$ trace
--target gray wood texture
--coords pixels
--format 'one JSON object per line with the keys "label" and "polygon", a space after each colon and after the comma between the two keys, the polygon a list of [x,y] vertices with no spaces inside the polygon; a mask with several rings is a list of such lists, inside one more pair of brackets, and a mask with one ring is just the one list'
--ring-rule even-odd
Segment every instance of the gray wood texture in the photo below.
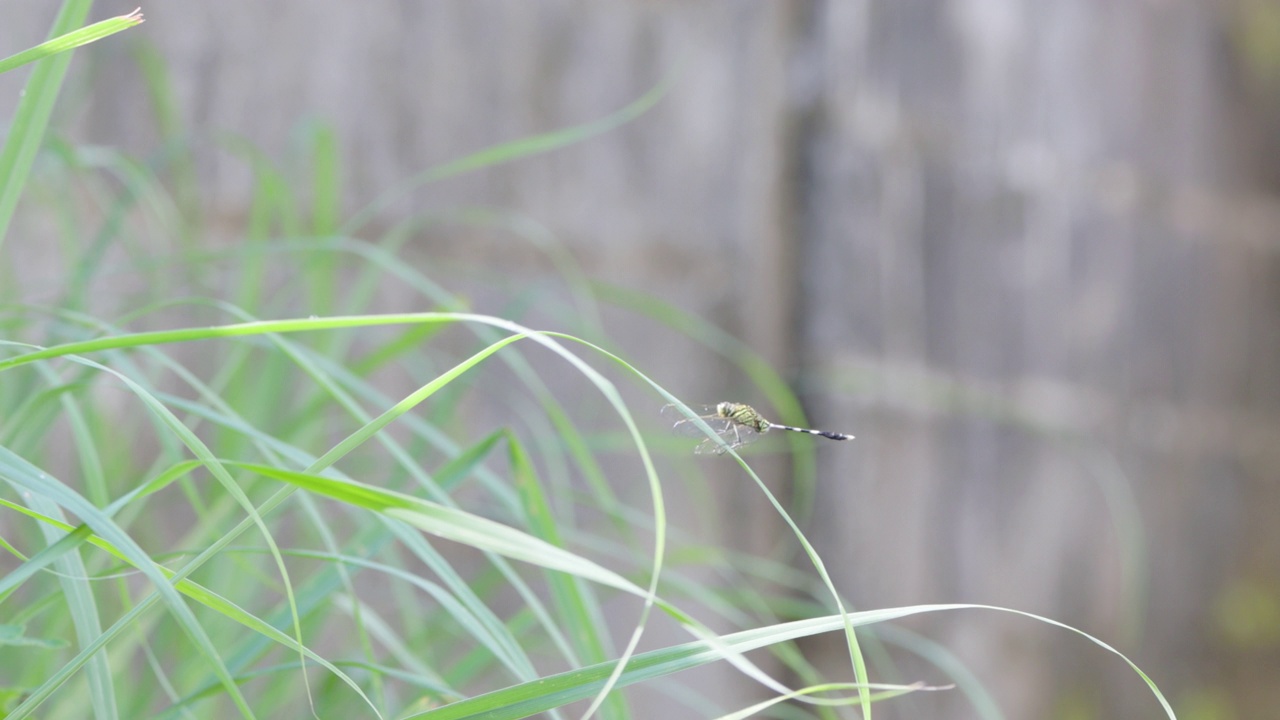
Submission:
{"label": "gray wood texture", "polygon": [[[679,78],[665,99],[633,123],[577,146],[426,188],[386,212],[386,225],[410,211],[484,205],[515,210],[545,226],[593,277],[653,293],[735,332],[797,383],[815,426],[856,433],[858,440],[823,448],[813,533],[835,579],[858,608],[938,602],[984,602],[1038,613],[1086,629],[1131,655],[1176,701],[1225,697],[1239,717],[1261,717],[1280,704],[1280,684],[1262,680],[1277,654],[1280,630],[1240,609],[1240,597],[1279,604],[1280,403],[1274,148],[1256,79],[1236,59],[1248,3],[1032,0],[762,2],[258,2],[229,1],[148,6],[144,31],[172,72],[182,116],[199,143],[208,211],[233,229],[246,211],[249,182],[242,162],[211,147],[215,133],[237,133],[279,158],[302,119],[318,115],[338,128],[353,207],[420,169],[507,140],[601,117],[636,98],[670,72]],[[908,623],[955,652],[990,688],[1008,718],[1046,717],[1072,707],[1103,717],[1158,717],[1156,701],[1122,662],[1080,638],[1018,618],[971,611]],[[156,129],[128,53],[106,43],[77,66],[73,136],[143,154],[156,149]],[[630,360],[691,400],[757,399],[702,397],[743,385],[715,359],[644,321],[610,315],[609,332]],[[512,284],[545,279],[533,258],[503,237],[427,238],[414,250],[420,263],[483,265]],[[966,698],[958,692],[884,704],[877,717],[973,717]],[[751,547],[768,549],[785,531],[750,495],[725,501],[730,513],[751,519]],[[8,9],[14,32],[48,23],[49,9],[26,3]],[[947,683],[926,665],[905,663],[911,679]],[[839,664],[842,650],[820,641],[809,648]],[[786,466],[766,463],[781,488]],[[103,14],[132,8],[103,2]]]}

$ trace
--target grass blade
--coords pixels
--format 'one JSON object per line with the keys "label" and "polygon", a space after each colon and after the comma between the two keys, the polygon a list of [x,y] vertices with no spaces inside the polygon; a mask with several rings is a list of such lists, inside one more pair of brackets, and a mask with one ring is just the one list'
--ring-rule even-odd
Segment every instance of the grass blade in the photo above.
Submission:
{"label": "grass blade", "polygon": [[71,50],[104,38],[142,23],[144,19],[140,7],[131,13],[101,21],[60,35],[33,47],[0,60],[0,73],[4,73],[31,62]]}

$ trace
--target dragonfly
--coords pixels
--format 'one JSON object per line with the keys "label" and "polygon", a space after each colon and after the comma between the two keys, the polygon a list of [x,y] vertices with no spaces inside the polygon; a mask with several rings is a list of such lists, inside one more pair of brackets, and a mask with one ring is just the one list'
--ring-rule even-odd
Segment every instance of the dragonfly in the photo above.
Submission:
{"label": "dragonfly", "polygon": [[662,416],[673,424],[673,429],[681,435],[705,437],[695,450],[696,454],[722,454],[729,449],[736,449],[756,440],[772,428],[809,434],[836,440],[853,440],[853,435],[791,426],[773,423],[767,420],[749,405],[732,402],[722,402],[714,405],[692,405],[688,406],[720,439],[708,437],[703,429],[677,405],[671,404],[662,407]]}

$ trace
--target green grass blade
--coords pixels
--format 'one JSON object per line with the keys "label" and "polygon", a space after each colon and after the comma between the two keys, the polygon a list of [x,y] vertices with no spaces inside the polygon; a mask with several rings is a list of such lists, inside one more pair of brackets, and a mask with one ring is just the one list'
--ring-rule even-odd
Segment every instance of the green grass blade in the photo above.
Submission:
{"label": "green grass blade", "polygon": [[67,646],[66,642],[60,639],[50,639],[34,637],[25,635],[25,624],[6,624],[0,626],[0,647],[34,647],[44,649],[60,649]]}
{"label": "green grass blade", "polygon": [[[93,534],[86,525],[80,525],[53,543],[48,545],[0,579],[0,604],[28,579],[80,544]],[[5,507],[26,513],[30,511],[0,498],[0,507]]]}
{"label": "green grass blade", "polygon": [[668,92],[675,79],[673,74],[665,77],[643,95],[618,111],[599,119],[579,125],[496,145],[451,162],[428,169],[400,186],[382,194],[363,209],[357,212],[344,224],[341,235],[354,235],[384,209],[416,187],[464,173],[569,146],[609,131],[635,119],[649,110]]}
{"label": "green grass blade", "polygon": [[[568,626],[577,654],[587,662],[594,664],[607,660],[605,639],[600,633],[607,626],[594,595],[575,578],[552,572],[547,578],[554,599],[564,623]],[[534,534],[542,540],[556,547],[564,548],[564,543],[557,522],[552,513],[533,464],[514,433],[508,433],[508,457],[515,483],[523,500],[527,519]],[[621,696],[611,694],[601,709],[606,718],[627,718],[629,714]]]}
{"label": "green grass blade", "polygon": [[0,73],[7,72],[25,64],[68,51],[104,38],[142,23],[143,18],[140,8],[131,13],[101,21],[60,35],[33,47],[0,60]]}
{"label": "green grass blade", "polygon": [[[488,693],[412,716],[418,720],[460,720],[464,719],[514,720],[595,696],[613,675],[618,661],[612,661],[555,675]],[[718,642],[697,641],[634,655],[613,685],[623,687],[714,662],[724,658],[723,649],[739,654],[775,643],[841,629],[843,624],[838,615],[739,632],[718,638]]]}
{"label": "green grass blade", "polygon": [[[89,579],[89,574],[78,551],[69,550],[56,559],[59,578],[79,647],[85,647],[102,634],[98,608]],[[108,660],[105,651],[92,654],[86,666],[90,702],[94,716],[100,720],[113,720],[119,716]],[[40,495],[34,495],[29,499],[33,508],[61,519],[62,512],[54,502]],[[41,529],[47,542],[51,545],[57,544],[65,534],[43,523]]]}
{"label": "green grass blade", "polygon": [[506,525],[457,509],[422,500],[416,497],[349,480],[344,480],[248,463],[234,463],[239,467],[279,480],[340,502],[359,507],[397,519],[433,535],[542,567],[571,574],[642,597],[648,595],[645,591],[621,576],[589,560]]}
{"label": "green grass blade", "polygon": [[[1109,645],[1081,630],[1034,614],[999,607],[973,604],[947,604],[911,606],[835,615],[762,627],[719,637],[717,642],[697,641],[635,655],[618,677],[616,686],[623,687],[725,659],[725,650],[739,654],[778,643],[842,629],[848,624],[860,626],[889,621],[924,613],[973,609],[1012,613],[1077,633],[1124,660],[1148,685],[1169,718],[1176,720],[1172,708],[1154,683],[1127,657]],[[617,662],[610,662],[558,674],[484,694],[412,716],[416,720],[516,720],[591,697],[604,686]]]}
{"label": "green grass blade", "polygon": [[337,133],[331,126],[314,122],[308,127],[312,162],[311,175],[313,179],[311,233],[318,238],[339,233],[339,220],[342,210],[342,180],[344,176]]}
{"label": "green grass blade", "polygon": [[194,239],[200,227],[204,210],[202,206],[203,198],[197,174],[194,155],[181,114],[177,91],[162,53],[148,38],[144,37],[142,42],[133,43],[134,57],[143,78],[155,122],[163,142],[164,152],[162,168],[167,170],[174,197],[178,208],[180,248],[188,252],[195,247]]}
{"label": "green grass blade", "polygon": [[[61,52],[35,67],[24,89],[0,154],[0,249],[3,245],[7,231],[36,155],[39,149],[72,54]],[[51,33],[55,37],[71,31],[83,23],[92,4],[91,0],[67,0],[55,20]]]}
{"label": "green grass blade", "polygon": [[434,473],[435,482],[443,489],[447,491],[452,489],[466,477],[488,457],[498,442],[507,436],[507,430],[496,430],[478,442],[465,449]]}

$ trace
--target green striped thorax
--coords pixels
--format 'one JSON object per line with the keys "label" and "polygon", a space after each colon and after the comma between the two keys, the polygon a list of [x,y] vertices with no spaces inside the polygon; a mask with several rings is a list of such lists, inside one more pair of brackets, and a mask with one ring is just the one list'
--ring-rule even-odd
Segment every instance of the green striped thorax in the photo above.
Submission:
{"label": "green striped thorax", "polygon": [[767,431],[772,425],[750,406],[740,403],[722,402],[717,405],[717,412],[720,416],[761,433]]}

